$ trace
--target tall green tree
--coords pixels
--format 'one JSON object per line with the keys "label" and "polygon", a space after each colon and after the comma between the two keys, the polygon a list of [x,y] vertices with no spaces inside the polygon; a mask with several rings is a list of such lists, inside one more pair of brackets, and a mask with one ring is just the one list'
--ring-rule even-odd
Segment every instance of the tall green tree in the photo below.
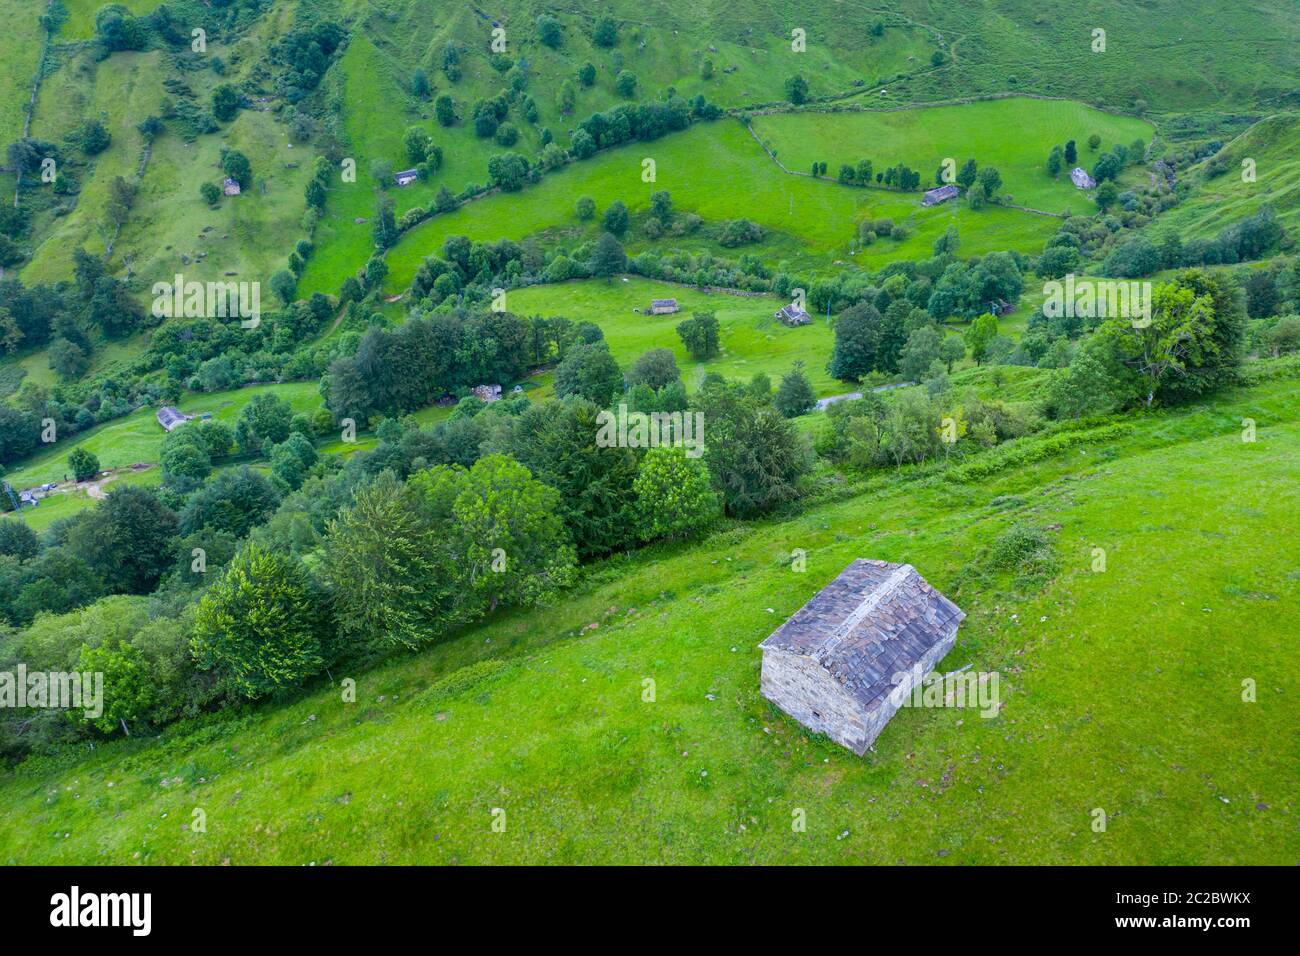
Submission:
{"label": "tall green tree", "polygon": [[237,555],[219,581],[211,586],[200,601],[195,614],[192,650],[199,668],[216,671],[222,683],[233,693],[253,700],[279,690],[297,686],[326,666],[319,598],[300,560],[286,554],[270,552],[251,542]]}

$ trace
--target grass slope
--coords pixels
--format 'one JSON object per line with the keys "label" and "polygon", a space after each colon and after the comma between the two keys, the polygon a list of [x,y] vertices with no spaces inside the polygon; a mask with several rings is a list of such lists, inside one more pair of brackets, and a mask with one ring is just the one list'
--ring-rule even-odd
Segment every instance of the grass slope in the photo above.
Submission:
{"label": "grass slope", "polygon": [[[659,347],[672,349],[687,387],[693,390],[707,373],[715,372],[729,378],[747,380],[759,372],[767,374],[775,386],[797,358],[805,361],[807,373],[818,395],[839,394],[850,387],[831,378],[825,369],[833,344],[833,330],[823,319],[798,328],[787,328],[775,320],[774,314],[785,302],[772,296],[739,297],[718,293],[713,294],[640,279],[610,281],[594,280],[531,287],[508,292],[507,307],[523,315],[565,316],[577,321],[592,321],[603,329],[612,354],[625,370],[645,351]],[[678,323],[697,311],[714,311],[720,325],[721,356],[701,362],[691,360],[675,330]],[[632,309],[647,309],[652,297],[675,297],[682,311],[677,314],[656,316],[634,314]]]}
{"label": "grass slope", "polygon": [[[1150,143],[1153,127],[1144,120],[1105,113],[1077,102],[1014,98],[950,106],[895,111],[825,114],[812,112],[782,113],[755,117],[754,128],[788,168],[805,173],[815,161],[826,161],[829,175],[835,176],[841,163],[855,164],[861,158],[871,158],[878,173],[901,161],[920,171],[925,182],[930,182],[941,163],[952,157],[958,170],[969,157],[998,169],[1004,182],[1002,192],[1019,204],[1051,212],[1094,213],[1096,205],[1068,181],[1068,169],[1055,179],[1046,172],[1046,159],[1052,148],[1074,138],[1078,145],[1080,163],[1090,168],[1099,154],[1119,142],[1127,146],[1138,138]],[[1085,144],[1093,132],[1103,137],[1099,150],[1091,153]]]}
{"label": "grass slope", "polygon": [[[593,568],[582,588],[556,607],[511,615],[358,677],[358,703],[346,704],[332,687],[184,732],[99,747],[65,768],[35,764],[0,779],[0,859],[7,863],[778,863],[1295,863],[1300,853],[1293,782],[1298,759],[1295,651],[1285,637],[1300,626],[1300,541],[1280,533],[1300,504],[1300,383],[1276,381],[1180,412],[1141,419],[1130,436],[1001,473],[979,484],[885,478],[860,495],[792,518],[722,531],[694,546],[658,549]],[[996,720],[950,709],[901,711],[864,759],[807,733],[759,697],[757,643],[854,558],[863,555],[912,563],[970,613],[944,670],[967,663],[1003,675],[1003,708]],[[1062,571],[1045,591],[958,579],[998,534],[1015,523],[1054,527]],[[792,548],[808,549],[808,572],[790,573]],[[1240,441],[1240,420],[1260,422],[1258,443]],[[207,833],[188,831],[195,806],[206,811]],[[1106,573],[1089,571],[1095,547],[1108,551]],[[1243,679],[1257,681],[1258,703],[1242,702]],[[492,832],[492,808],[506,810],[506,832]],[[1090,829],[1095,807],[1109,816],[1104,834]],[[657,703],[641,702],[646,677],[655,681]],[[791,832],[794,811],[806,813],[807,833]]]}
{"label": "grass slope", "polygon": [[[1226,172],[1213,179],[1202,179],[1180,205],[1161,215],[1153,227],[1153,231],[1174,230],[1185,239],[1196,237],[1211,238],[1226,226],[1252,215],[1265,205],[1272,207],[1280,223],[1292,229],[1300,224],[1300,115],[1277,115],[1260,122],[1226,145],[1219,155],[1226,163]],[[1254,160],[1255,182],[1243,181],[1243,160]],[[1203,177],[1206,162],[1188,171],[1190,175]]]}
{"label": "grass slope", "polygon": [[[577,222],[572,209],[577,196],[591,195],[600,211],[619,198],[635,213],[648,209],[652,190],[669,190],[678,212],[695,212],[712,224],[745,216],[771,232],[759,245],[720,251],[731,257],[751,251],[798,269],[824,270],[851,261],[874,270],[893,260],[928,257],[933,242],[952,223],[961,231],[964,256],[1005,249],[1037,250],[1059,222],[1053,218],[993,207],[977,212],[961,207],[920,208],[919,195],[853,188],[784,173],[771,161],[739,122],[721,119],[648,144],[630,144],[569,165],[516,194],[494,194],[444,215],[436,216],[409,231],[388,254],[390,289],[407,287],[424,256],[439,252],[447,235],[464,234],[475,240],[520,239],[541,233],[568,246],[596,236],[598,225]],[[907,223],[914,233],[904,242],[881,240],[852,258],[849,253],[858,221],[867,216]],[[316,268],[321,259],[312,260],[298,292],[336,291],[341,278]],[[641,181],[642,159],[656,160],[656,182],[648,184]],[[649,246],[634,229],[627,239],[630,254]]]}

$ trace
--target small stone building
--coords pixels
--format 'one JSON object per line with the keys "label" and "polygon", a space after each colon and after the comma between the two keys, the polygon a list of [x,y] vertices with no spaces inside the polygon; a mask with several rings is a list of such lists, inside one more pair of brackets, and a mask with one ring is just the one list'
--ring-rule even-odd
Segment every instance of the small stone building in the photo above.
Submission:
{"label": "small stone building", "polygon": [[1076,167],[1070,171],[1070,179],[1077,189],[1087,190],[1095,188],[1097,184],[1093,178],[1081,167]]}
{"label": "small stone building", "polygon": [[222,189],[225,196],[235,196],[241,194],[241,187],[238,181],[232,178],[224,178],[222,185]]}
{"label": "small stone building", "polygon": [[787,326],[795,327],[805,325],[811,323],[811,318],[806,311],[792,304],[783,307],[775,313],[775,318]]}
{"label": "small stone building", "polygon": [[404,187],[414,182],[418,179],[418,170],[413,168],[407,170],[399,171],[394,175],[395,182],[398,187]]}
{"label": "small stone building", "polygon": [[651,304],[650,313],[655,315],[662,314],[671,314],[679,311],[679,307],[675,298],[668,298],[664,299],[654,299]]}
{"label": "small stone building", "polygon": [[156,418],[161,427],[168,432],[190,421],[192,417],[184,414],[172,406],[162,406],[156,414]]}
{"label": "small stone building", "polygon": [[953,646],[964,612],[924,580],[911,565],[858,559],[758,646],[762,651],[761,691],[764,697],[813,731],[823,733],[860,756],[866,752],[922,675],[930,673]]}
{"label": "small stone building", "polygon": [[923,195],[922,202],[922,206],[927,207],[938,204],[957,197],[960,191],[956,185],[948,184],[926,191]]}

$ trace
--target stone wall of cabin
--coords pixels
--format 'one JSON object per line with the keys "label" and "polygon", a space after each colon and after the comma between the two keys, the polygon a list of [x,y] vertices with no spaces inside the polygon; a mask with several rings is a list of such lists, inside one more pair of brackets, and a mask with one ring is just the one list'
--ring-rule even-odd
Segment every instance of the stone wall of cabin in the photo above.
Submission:
{"label": "stone wall of cabin", "polygon": [[[865,712],[833,677],[812,658],[776,649],[765,649],[763,656],[761,678],[761,694],[813,732],[824,733],[833,740],[860,756],[870,747],[900,707],[886,697],[873,709]],[[957,629],[954,625],[949,635],[926,654],[920,662],[922,676],[934,669],[955,644]],[[903,683],[904,694],[900,694],[900,701],[910,694],[915,681],[910,673]]]}
{"label": "stone wall of cabin", "polygon": [[763,654],[761,677],[761,693],[778,707],[814,732],[824,733],[841,745],[861,755],[870,743],[867,727],[860,710],[838,682],[823,668],[810,658],[776,649],[766,649]]}

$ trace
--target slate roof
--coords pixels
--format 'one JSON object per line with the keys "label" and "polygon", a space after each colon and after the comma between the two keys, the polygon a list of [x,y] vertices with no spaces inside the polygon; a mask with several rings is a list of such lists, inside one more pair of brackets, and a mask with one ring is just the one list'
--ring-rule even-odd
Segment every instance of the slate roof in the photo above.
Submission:
{"label": "slate roof", "polygon": [[948,184],[926,191],[923,195],[922,205],[930,205],[939,203],[951,198],[955,198],[959,193],[958,187],[952,184]]}
{"label": "slate roof", "polygon": [[165,430],[170,431],[182,424],[189,421],[190,417],[183,414],[174,407],[170,406],[163,406],[156,414],[156,418],[159,423]]}
{"label": "slate roof", "polygon": [[950,636],[965,617],[964,612],[924,580],[912,566],[859,558],[758,646],[763,649],[777,649],[811,657],[841,683],[853,699],[867,711],[877,706],[893,687],[892,676],[910,670],[929,651]]}
{"label": "slate roof", "polygon": [[1084,189],[1091,189],[1096,187],[1096,181],[1081,167],[1076,167],[1071,170],[1070,175],[1072,182],[1077,188]]}
{"label": "slate roof", "polygon": [[797,325],[810,323],[811,319],[807,312],[790,304],[782,307],[774,316],[786,324],[793,324]]}

